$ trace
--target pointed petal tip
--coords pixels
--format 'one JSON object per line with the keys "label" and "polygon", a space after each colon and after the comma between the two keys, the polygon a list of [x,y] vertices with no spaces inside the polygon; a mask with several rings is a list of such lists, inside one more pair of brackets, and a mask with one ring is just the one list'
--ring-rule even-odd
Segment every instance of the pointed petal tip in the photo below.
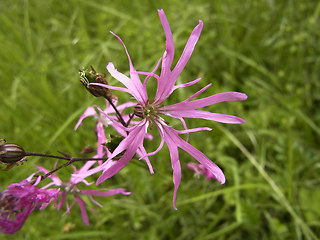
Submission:
{"label": "pointed petal tip", "polygon": [[234,123],[236,124],[244,124],[246,121],[244,119],[237,117],[237,122]]}
{"label": "pointed petal tip", "polygon": [[241,101],[242,100],[247,100],[248,96],[244,93],[241,93],[242,97]]}
{"label": "pointed petal tip", "polygon": [[224,176],[223,179],[219,180],[221,185],[224,184],[225,184],[226,180]]}
{"label": "pointed petal tip", "polygon": [[101,178],[103,177],[103,173],[97,180],[96,183],[96,185],[98,185],[105,181],[107,179],[105,178]]}

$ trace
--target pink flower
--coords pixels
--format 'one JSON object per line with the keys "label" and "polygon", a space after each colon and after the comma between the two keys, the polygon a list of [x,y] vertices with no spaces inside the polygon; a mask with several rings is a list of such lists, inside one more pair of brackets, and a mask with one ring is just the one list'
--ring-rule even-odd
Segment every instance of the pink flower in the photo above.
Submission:
{"label": "pink flower", "polygon": [[[169,149],[173,173],[174,190],[173,201],[173,207],[176,209],[175,203],[176,195],[181,179],[181,168],[179,159],[178,148],[182,149],[188,153],[207,169],[215,178],[223,184],[225,181],[225,177],[221,169],[217,166],[201,152],[180,137],[178,135],[203,130],[212,130],[207,128],[188,129],[183,118],[199,118],[226,123],[233,123],[235,124],[244,123],[244,120],[238,117],[210,112],[197,109],[221,102],[248,99],[245,94],[237,92],[228,92],[216,94],[205,98],[192,100],[206,90],[211,84],[203,88],[185,100],[181,102],[164,107],[163,103],[172,93],[176,89],[190,86],[200,81],[202,79],[197,79],[188,83],[177,85],[175,83],[188,61],[199,38],[203,25],[201,19],[198,24],[193,30],[181,56],[176,65],[172,68],[172,64],[174,57],[174,46],[173,39],[169,24],[163,10],[158,10],[160,19],[166,38],[166,49],[163,55],[162,60],[161,72],[160,77],[155,73],[160,63],[161,58],[153,72],[140,72],[135,70],[132,63],[128,52],[124,44],[120,38],[114,34],[124,47],[129,60],[130,70],[130,78],[117,71],[112,63],[107,64],[107,69],[112,76],[123,84],[126,88],[113,86],[102,84],[93,84],[116,90],[124,91],[130,94],[136,99],[138,103],[135,108],[135,115],[143,119],[134,126],[125,129],[130,133],[117,147],[106,162],[101,166],[103,171],[96,184],[99,184],[119,172],[131,159],[134,155],[137,149],[143,149],[143,141],[149,125],[154,125],[158,128],[161,138],[161,143],[157,150],[141,157],[144,158],[157,153],[162,147],[165,141]],[[154,101],[150,101],[146,87],[147,82],[151,76],[157,79],[157,89]],[[172,128],[162,117],[163,114],[180,120],[186,130],[179,131]],[[123,156],[109,168],[109,160],[123,152]],[[146,75],[144,82],[141,82],[139,75]]]}
{"label": "pink flower", "polygon": [[[81,197],[81,195],[88,195],[92,202],[96,204],[97,206],[102,207],[102,205],[96,201],[93,197],[94,196],[104,197],[119,194],[128,195],[132,193],[126,191],[122,188],[112,189],[108,189],[102,188],[104,189],[90,190],[82,190],[78,188],[78,184],[81,182],[86,185],[90,185],[93,183],[88,183],[85,178],[97,172],[97,169],[89,168],[97,161],[90,161],[83,165],[82,169],[76,170],[74,166],[75,172],[71,176],[69,182],[62,182],[60,178],[54,173],[49,176],[53,182],[43,188],[47,188],[53,185],[61,187],[62,189],[56,197],[60,197],[57,204],[57,208],[59,211],[66,202],[67,211],[63,215],[68,214],[76,201],[80,209],[83,221],[87,225],[89,225],[88,215],[86,209],[86,203]],[[69,205],[67,198],[68,193],[74,196],[74,201]],[[40,172],[47,173],[50,172],[42,167],[36,166]],[[110,166],[113,162],[109,162]]]}
{"label": "pink flower", "polygon": [[57,195],[60,189],[51,189],[47,190],[38,188],[30,183],[26,180],[21,181],[23,182],[12,184],[6,189],[0,193],[0,229],[3,233],[8,234],[12,234],[20,230],[26,220],[31,213],[35,209],[44,209]]}
{"label": "pink flower", "polygon": [[216,179],[215,175],[212,174],[204,165],[200,164],[198,164],[190,162],[191,163],[187,163],[187,168],[192,171],[196,173],[194,174],[197,176],[204,175],[206,176],[206,180]]}

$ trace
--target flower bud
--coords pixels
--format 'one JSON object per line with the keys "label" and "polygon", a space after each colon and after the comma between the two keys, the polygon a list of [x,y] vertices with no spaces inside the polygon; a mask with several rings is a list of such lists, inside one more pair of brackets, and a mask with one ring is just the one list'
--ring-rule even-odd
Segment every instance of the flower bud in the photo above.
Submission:
{"label": "flower bud", "polygon": [[0,162],[5,163],[12,163],[20,161],[20,160],[26,156],[26,154],[23,148],[18,145],[9,143],[5,143],[7,142],[5,140],[1,140],[2,143],[0,145]]}
{"label": "flower bud", "polygon": [[106,79],[104,75],[100,73],[97,73],[91,65],[91,69],[90,71],[86,70],[80,70],[80,80],[81,82],[90,93],[96,97],[103,97],[109,99],[114,99],[115,97],[110,91],[108,88],[103,87],[94,85],[90,85],[90,83],[95,83],[108,84]]}

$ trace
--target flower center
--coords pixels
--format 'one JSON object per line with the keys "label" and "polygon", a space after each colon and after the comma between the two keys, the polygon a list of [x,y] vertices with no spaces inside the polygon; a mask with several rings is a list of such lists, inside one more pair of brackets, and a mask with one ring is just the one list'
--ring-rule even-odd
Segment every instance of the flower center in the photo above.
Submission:
{"label": "flower center", "polygon": [[148,121],[153,121],[158,117],[161,112],[159,109],[162,106],[151,104],[149,104],[145,106],[142,106],[138,104],[138,105],[135,106],[134,110],[134,114],[139,117],[145,119],[150,120]]}

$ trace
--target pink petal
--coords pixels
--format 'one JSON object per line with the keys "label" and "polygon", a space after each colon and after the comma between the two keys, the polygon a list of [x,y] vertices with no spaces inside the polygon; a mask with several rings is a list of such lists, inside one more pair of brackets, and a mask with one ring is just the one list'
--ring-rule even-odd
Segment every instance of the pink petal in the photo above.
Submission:
{"label": "pink petal", "polygon": [[57,206],[57,209],[60,210],[62,206],[63,206],[66,201],[67,192],[66,191],[62,191],[60,200]]}
{"label": "pink petal", "polygon": [[[115,34],[111,32],[119,41],[123,46],[125,50],[129,61],[130,69],[130,78],[129,82],[123,82],[123,83],[135,96],[135,97],[140,104],[147,103],[148,99],[147,92],[140,79],[138,74],[134,68],[128,52],[126,47],[120,37],[119,37]],[[119,81],[121,80],[119,79],[118,79]]]}
{"label": "pink petal", "polygon": [[102,158],[105,154],[103,148],[104,150],[102,143],[103,145],[106,141],[106,139],[104,127],[102,123],[100,122],[98,122],[95,127],[95,129],[97,137],[97,158]]}
{"label": "pink petal", "polygon": [[112,125],[116,130],[120,129],[124,129],[122,130],[126,131],[129,129],[125,127],[121,124],[114,120],[114,118],[110,116],[105,112],[103,111],[98,107],[97,108],[101,114],[108,118],[112,123]]}
{"label": "pink petal", "polygon": [[170,70],[170,66],[172,62],[170,53],[168,53],[167,49],[163,57],[162,69],[160,79],[158,82],[158,88],[156,94],[154,102],[161,103],[173,92],[174,88],[174,84],[184,68],[186,64],[190,58],[196,44],[200,36],[202,30],[203,24],[201,20],[199,20],[199,24],[195,27],[189,38],[187,43],[181,56],[172,72]]}
{"label": "pink petal", "polygon": [[85,195],[92,196],[99,196],[103,197],[110,196],[118,194],[128,195],[132,194],[130,192],[126,192],[124,188],[119,188],[115,189],[110,189],[112,190],[107,189],[89,190],[80,190],[80,193]]}
{"label": "pink petal", "polygon": [[137,151],[137,153],[141,156],[143,157],[139,158],[139,160],[144,159],[146,162],[148,166],[149,170],[151,174],[154,174],[154,172],[151,164],[149,159],[147,155],[147,153],[144,147],[141,145]]}
{"label": "pink petal", "polygon": [[121,87],[118,87],[105,84],[97,83],[91,83],[88,85],[92,85],[104,87],[109,89],[121,91],[130,93],[129,92],[129,90],[125,88]]}
{"label": "pink petal", "polygon": [[147,98],[146,94],[146,90],[143,87],[142,83],[135,85],[138,81],[134,81],[123,74],[117,71],[112,63],[111,62],[107,65],[107,69],[112,76],[126,86],[127,90],[127,92],[131,94],[140,104],[144,105],[146,102]]}
{"label": "pink petal", "polygon": [[[147,74],[146,72],[147,76],[144,81],[143,85],[144,85],[145,88],[148,80],[151,76],[159,80],[160,77],[156,74],[155,73],[159,66],[162,59],[161,57],[153,70],[150,74],[150,76],[148,72]],[[141,73],[142,72],[138,73],[141,74]]]}
{"label": "pink petal", "polygon": [[160,143],[157,149],[153,152],[147,153],[146,155],[142,155],[142,157],[138,160],[145,158],[146,157],[150,157],[148,156],[154,155],[159,152],[162,148],[164,144],[164,142],[163,138],[162,138]]}
{"label": "pink petal", "polygon": [[74,128],[74,130],[78,130],[77,129],[80,125],[84,119],[85,118],[89,116],[96,116],[97,114],[94,108],[92,107],[88,107],[85,111],[80,117]]}
{"label": "pink petal", "polygon": [[163,68],[165,68],[161,71],[168,69],[170,70],[174,57],[174,45],[173,38],[169,23],[163,10],[164,9],[159,9],[158,12],[161,23],[166,37],[166,64],[163,64]]}
{"label": "pink petal", "polygon": [[179,88],[182,88],[194,85],[195,84],[201,80],[201,78],[199,78],[197,79],[187,83],[177,85],[173,87],[173,90],[175,90]]}
{"label": "pink petal", "polygon": [[[225,183],[225,177],[223,173],[220,168],[216,165],[201,152],[197,149],[182,139],[178,135],[178,131],[177,131],[164,123],[162,123],[162,128],[164,132],[164,139],[168,146],[170,153],[172,161],[172,166],[174,170],[175,194],[178,186],[180,183],[181,174],[180,163],[178,165],[178,154],[177,147],[181,148],[193,157],[203,165],[214,175],[216,179],[222,183]],[[174,201],[176,196],[174,195]],[[159,128],[159,125],[156,126]]]}
{"label": "pink petal", "polygon": [[173,140],[172,142],[172,139],[167,138],[166,141],[167,144],[170,152],[171,161],[173,172],[174,191],[173,200],[173,206],[176,211],[177,209],[175,203],[176,199],[177,191],[179,187],[181,180],[181,166],[180,166],[178,150],[177,146]]}
{"label": "pink petal", "polygon": [[157,126],[159,130],[160,134],[163,130],[163,134],[161,134],[162,139],[163,138],[167,145],[170,153],[171,161],[173,172],[174,193],[173,196],[173,206],[176,211],[177,209],[175,203],[178,189],[181,181],[181,168],[179,160],[178,147],[176,140],[177,133],[176,136],[168,133],[168,132],[172,131],[176,131],[175,130],[163,124],[159,123],[158,122]]}
{"label": "pink petal", "polygon": [[[125,152],[121,158],[119,160],[115,161],[113,165],[104,170],[102,174],[98,179],[96,183],[97,185],[116,174],[118,172],[130,161],[138,149],[138,147],[142,145],[144,137],[146,133],[146,120],[143,120],[140,124],[134,127],[133,128],[133,129],[125,139],[121,141],[117,148],[114,151],[110,157],[111,158],[115,157],[117,155],[125,150]],[[103,169],[105,165],[108,161],[106,163],[102,165],[102,169]]]}
{"label": "pink petal", "polygon": [[191,96],[182,102],[188,102],[192,100],[192,99],[196,97],[202,93],[208,88],[212,85],[211,83],[207,85],[201,89]]}
{"label": "pink petal", "polygon": [[215,177],[215,178],[223,184],[225,183],[225,177],[223,173],[219,167],[215,164],[201,152],[197,149],[188,143],[184,141],[181,141],[179,147],[188,153],[193,157],[199,162],[207,168]]}
{"label": "pink petal", "polygon": [[84,223],[87,225],[89,225],[89,222],[87,212],[85,207],[86,203],[79,197],[75,195],[75,200],[79,206],[81,213],[82,218]]}
{"label": "pink petal", "polygon": [[225,93],[220,93],[204,98],[192,101],[185,101],[175,104],[168,106],[163,107],[162,109],[166,111],[170,111],[172,110],[179,111],[183,111],[200,108],[212,105],[216,103],[228,101],[232,101],[245,100],[247,99],[247,95],[243,93],[235,92],[223,92]]}
{"label": "pink petal", "polygon": [[[104,207],[102,205],[95,200],[94,200],[92,196],[89,196],[90,200],[98,206],[100,207]],[[96,214],[96,211],[95,212]]]}
{"label": "pink petal", "polygon": [[[55,185],[60,186],[63,184],[63,183],[59,177],[54,173],[50,175],[49,178],[53,181]],[[46,169],[42,167],[35,165],[34,165],[37,169],[45,174],[49,173],[50,172]]]}
{"label": "pink petal", "polygon": [[178,131],[179,134],[183,134],[192,132],[203,131],[210,131],[213,129],[206,127],[200,127],[202,128],[197,128],[189,129]]}
{"label": "pink petal", "polygon": [[170,111],[168,115],[169,115],[176,118],[186,117],[187,118],[199,118],[225,123],[237,124],[241,124],[245,122],[243,119],[235,116],[209,112],[200,110],[189,110],[187,111],[181,111],[183,112],[177,111]]}
{"label": "pink petal", "polygon": [[[185,120],[181,117],[179,119],[182,123],[185,130],[188,130]],[[190,133],[186,132],[187,134],[187,138],[186,140],[188,143],[189,139],[189,134]]]}
{"label": "pink petal", "polygon": [[181,56],[172,72],[172,78],[176,80],[181,73],[191,56],[194,50],[196,44],[200,36],[203,27],[203,23],[200,19],[199,22],[200,23],[196,26],[191,34],[185,47]]}
{"label": "pink petal", "polygon": [[[131,102],[127,102],[118,106],[116,106],[119,111],[121,111],[127,108],[135,106],[137,103]],[[113,113],[115,112],[112,107]]]}

